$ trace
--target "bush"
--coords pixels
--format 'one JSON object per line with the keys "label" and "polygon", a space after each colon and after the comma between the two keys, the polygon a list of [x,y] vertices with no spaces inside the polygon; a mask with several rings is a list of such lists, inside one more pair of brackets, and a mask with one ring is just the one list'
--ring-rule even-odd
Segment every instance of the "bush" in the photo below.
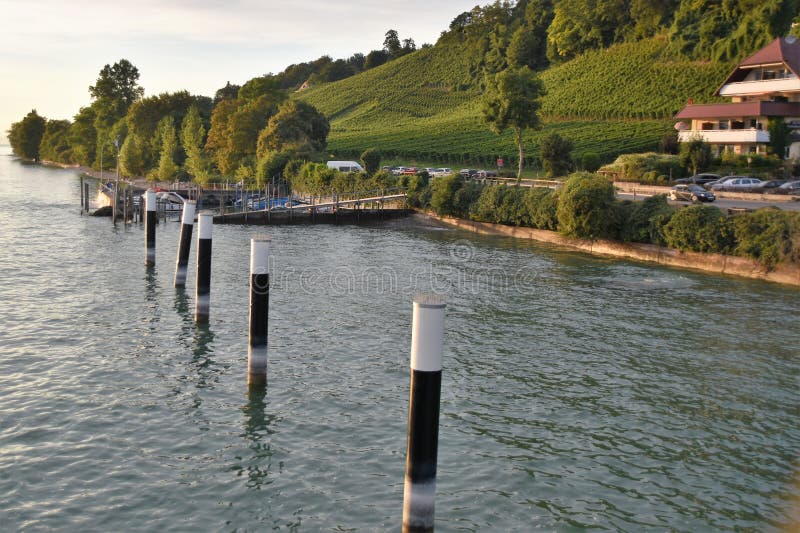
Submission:
{"label": "bush", "polygon": [[659,154],[652,152],[637,154],[627,154],[621,155],[611,164],[602,166],[601,170],[618,174],[621,181],[630,181],[644,183],[664,183],[668,178],[676,179],[685,175],[684,170],[677,156],[669,154]]}
{"label": "bush", "polygon": [[371,176],[380,169],[381,158],[381,154],[376,148],[369,148],[360,155],[360,159],[367,174]]}
{"label": "bush", "polygon": [[472,207],[470,213],[470,218],[476,221],[483,222],[495,223],[499,222],[498,215],[504,191],[507,188],[503,185],[490,185],[483,188],[479,197]]}
{"label": "bush", "polygon": [[702,205],[696,205],[678,210],[664,227],[663,232],[665,242],[669,247],[685,251],[716,253],[729,253],[733,244],[733,237],[728,218],[717,207]]}
{"label": "bush", "polygon": [[548,178],[566,175],[572,169],[572,160],[571,153],[574,145],[572,141],[561,136],[557,133],[550,133],[541,138],[540,143],[540,156],[542,164]]}
{"label": "bush", "polygon": [[698,134],[689,139],[689,141],[681,144],[679,154],[681,165],[685,168],[691,171],[693,175],[708,168],[712,161],[712,155],[710,145],[704,141],[702,137]]}
{"label": "bush", "polygon": [[591,152],[587,152],[582,155],[581,162],[581,166],[583,170],[590,172],[596,172],[600,167],[601,162],[600,157],[597,153]]}
{"label": "bush", "polygon": [[735,238],[737,243],[733,253],[737,255],[749,257],[762,263],[768,268],[773,268],[786,257],[792,253],[792,217],[797,215],[781,211],[776,208],[763,208],[754,212],[733,216],[733,226]]}
{"label": "bush", "polygon": [[430,188],[431,190],[430,205],[434,212],[441,216],[458,216],[459,211],[454,202],[456,193],[464,186],[464,181],[462,177],[458,175],[450,175],[441,177],[431,182]]}
{"label": "bush", "polygon": [[599,175],[582,172],[574,174],[569,178],[560,192],[557,211],[558,227],[560,232],[571,237],[594,239],[612,236],[614,232],[615,215],[614,211],[615,195],[613,184],[607,179]]}
{"label": "bush", "polygon": [[621,226],[620,237],[623,241],[647,243],[662,245],[666,243],[664,235],[664,228],[676,211],[668,205],[665,195],[655,195],[638,202],[633,202],[626,211],[626,215]]}
{"label": "bush", "polygon": [[555,231],[558,227],[557,211],[558,205],[558,194],[554,190],[547,188],[530,188],[525,196],[524,201],[531,227],[541,229]]}

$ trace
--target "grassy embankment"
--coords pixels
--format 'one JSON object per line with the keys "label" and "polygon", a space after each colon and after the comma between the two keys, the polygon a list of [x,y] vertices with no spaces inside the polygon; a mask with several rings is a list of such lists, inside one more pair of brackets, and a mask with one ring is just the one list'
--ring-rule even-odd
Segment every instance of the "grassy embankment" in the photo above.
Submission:
{"label": "grassy embankment", "polygon": [[[474,166],[493,167],[496,156],[503,155],[510,167],[515,166],[513,157],[516,151],[512,134],[495,135],[480,121],[480,86],[470,73],[469,59],[454,44],[445,44],[422,50],[351,78],[313,88],[297,95],[321,110],[330,119],[329,151],[340,158],[356,158],[367,147],[377,147],[386,159],[426,165]],[[527,135],[526,146],[533,168],[537,168],[538,138],[554,131],[575,142],[574,156],[578,157],[587,152],[597,153],[606,162],[622,153],[647,151],[656,148],[662,135],[672,127],[672,117],[691,96],[697,102],[712,100],[711,94],[730,69],[731,64],[679,61],[665,55],[665,36],[591,52],[564,64],[549,68],[541,74],[547,89],[543,104],[544,129]]]}

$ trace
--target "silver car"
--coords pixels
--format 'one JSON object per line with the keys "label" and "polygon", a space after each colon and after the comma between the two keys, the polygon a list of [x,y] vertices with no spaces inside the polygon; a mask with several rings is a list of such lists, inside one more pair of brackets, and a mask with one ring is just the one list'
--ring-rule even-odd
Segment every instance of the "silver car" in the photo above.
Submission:
{"label": "silver car", "polygon": [[745,192],[750,191],[763,185],[763,181],[756,178],[741,176],[731,176],[720,182],[711,185],[711,190],[716,191],[734,191]]}

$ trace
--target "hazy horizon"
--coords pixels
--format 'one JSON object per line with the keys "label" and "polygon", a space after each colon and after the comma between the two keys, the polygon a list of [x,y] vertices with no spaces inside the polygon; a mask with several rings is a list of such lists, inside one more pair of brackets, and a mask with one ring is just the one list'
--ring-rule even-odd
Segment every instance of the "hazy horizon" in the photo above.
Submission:
{"label": "hazy horizon", "polygon": [[211,96],[228,81],[239,85],[254,77],[282,71],[286,66],[328,55],[336,59],[381,48],[386,30],[396,29],[401,39],[411,38],[419,45],[435,42],[453,18],[477,4],[471,0],[446,0],[434,3],[415,0],[397,5],[361,0],[338,4],[314,1],[302,5],[284,1],[234,0],[225,4],[212,0],[164,0],[143,0],[134,6],[82,0],[66,4],[52,0],[0,0],[0,47],[6,51],[0,62],[0,75],[4,80],[3,104],[0,108],[0,131],[4,140],[11,123],[21,120],[32,109],[49,119],[72,119],[81,107],[91,103],[88,87],[93,84],[104,65],[126,58],[138,68],[145,96],[186,90],[193,94]]}

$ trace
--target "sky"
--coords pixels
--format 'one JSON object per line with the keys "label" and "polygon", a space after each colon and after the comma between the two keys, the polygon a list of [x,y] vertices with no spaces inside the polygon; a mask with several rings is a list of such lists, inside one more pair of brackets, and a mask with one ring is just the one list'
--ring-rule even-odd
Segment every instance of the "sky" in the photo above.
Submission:
{"label": "sky", "polygon": [[359,0],[344,2],[309,0],[302,2],[264,0],[139,0],[122,2],[89,0],[0,0],[0,143],[6,143],[5,135],[11,123],[19,121],[32,109],[49,119],[71,119],[81,107],[91,103],[88,87],[94,84],[102,67],[125,57],[138,68],[146,96],[182,90],[209,97],[228,81],[239,85],[256,76],[282,71],[288,65],[328,55],[336,59],[381,48],[386,30],[397,29],[400,39],[413,38],[418,46],[435,42],[455,16],[489,0],[407,0],[398,3],[381,0]]}

